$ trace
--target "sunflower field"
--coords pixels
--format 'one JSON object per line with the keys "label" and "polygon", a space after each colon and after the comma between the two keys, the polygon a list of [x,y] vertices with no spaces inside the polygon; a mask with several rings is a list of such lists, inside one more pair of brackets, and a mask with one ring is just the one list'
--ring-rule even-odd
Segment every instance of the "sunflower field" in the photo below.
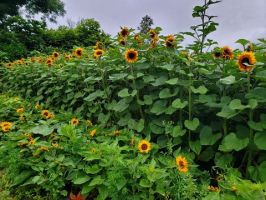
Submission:
{"label": "sunflower field", "polygon": [[[208,0],[204,6],[195,6],[192,17],[205,19],[204,23],[192,27],[193,31],[165,36],[160,34],[161,28],[153,28],[146,34],[141,34],[127,27],[122,27],[118,34],[107,44],[98,40],[94,46],[84,47],[74,47],[72,52],[52,52],[1,64],[0,71],[0,199],[43,200],[127,199],[186,200],[264,200],[266,196],[266,39],[259,39],[256,44],[242,38],[235,42],[242,48],[233,49],[228,46],[220,47],[215,41],[208,39],[208,35],[214,31],[218,25],[209,15],[205,20],[207,9],[216,2]],[[193,44],[186,46],[180,45],[184,39],[191,36],[196,39]]]}

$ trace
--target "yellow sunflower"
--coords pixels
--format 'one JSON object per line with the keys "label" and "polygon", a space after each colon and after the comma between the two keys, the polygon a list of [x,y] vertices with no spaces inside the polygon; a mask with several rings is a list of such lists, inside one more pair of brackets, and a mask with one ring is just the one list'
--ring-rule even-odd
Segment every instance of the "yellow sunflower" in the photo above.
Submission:
{"label": "yellow sunflower", "polygon": [[157,35],[156,31],[154,29],[150,29],[149,32],[150,38],[152,39],[156,37]]}
{"label": "yellow sunflower", "polygon": [[155,48],[156,47],[159,40],[159,38],[157,34],[151,41],[150,46],[150,48]]}
{"label": "yellow sunflower", "polygon": [[46,60],[46,64],[50,67],[53,63],[53,62],[52,58],[47,58]]}
{"label": "yellow sunflower", "polygon": [[96,135],[97,131],[98,130],[94,129],[92,130],[91,130],[89,134],[90,134],[91,137],[94,137]]}
{"label": "yellow sunflower", "polygon": [[256,65],[256,60],[253,52],[244,52],[238,56],[238,63],[237,61],[240,70],[246,72],[247,72],[251,71],[254,67],[255,63]]}
{"label": "yellow sunflower", "polygon": [[234,55],[232,50],[229,46],[225,46],[221,49],[222,51],[222,57],[225,59],[233,59],[234,57]]}
{"label": "yellow sunflower", "polygon": [[24,112],[24,109],[23,108],[19,108],[15,111],[19,114],[20,114]]}
{"label": "yellow sunflower", "polygon": [[52,57],[53,55],[53,58],[57,59],[58,58],[60,54],[57,52],[53,52]]}
{"label": "yellow sunflower", "polygon": [[119,34],[120,36],[125,38],[126,37],[129,35],[129,29],[126,27],[121,27],[121,30]]}
{"label": "yellow sunflower", "polygon": [[215,186],[209,185],[208,188],[209,191],[214,192],[220,192],[220,188]]}
{"label": "yellow sunflower", "polygon": [[97,49],[95,50],[94,51],[94,58],[99,58],[103,55],[104,51],[101,49]]}
{"label": "yellow sunflower", "polygon": [[1,128],[4,133],[8,132],[11,128],[12,127],[12,123],[10,122],[1,122],[0,124]]}
{"label": "yellow sunflower", "polygon": [[125,60],[129,63],[133,63],[137,61],[138,59],[138,51],[137,51],[134,49],[128,49],[125,53]]}
{"label": "yellow sunflower", "polygon": [[113,131],[113,135],[116,136],[120,135],[121,133],[122,132],[118,130],[114,130],[116,131]]}
{"label": "yellow sunflower", "polygon": [[151,150],[152,146],[150,142],[147,140],[141,140],[138,144],[138,150],[142,153],[147,153]]}
{"label": "yellow sunflower", "polygon": [[168,35],[165,40],[165,43],[166,47],[171,48],[173,48],[175,45],[176,41],[174,35]]}
{"label": "yellow sunflower", "polygon": [[185,157],[179,156],[177,157],[176,158],[176,164],[177,166],[179,171],[183,173],[189,172],[188,171],[188,163]]}
{"label": "yellow sunflower", "polygon": [[103,45],[102,42],[98,41],[97,40],[95,47],[94,46],[95,51],[97,49],[103,49]]}
{"label": "yellow sunflower", "polygon": [[48,110],[42,110],[41,114],[44,119],[50,119],[54,118],[54,114],[49,112]]}
{"label": "yellow sunflower", "polygon": [[72,118],[71,121],[71,125],[78,125],[79,124],[79,120],[76,118]]}
{"label": "yellow sunflower", "polygon": [[31,61],[33,64],[36,60],[35,59],[35,57],[31,57]]}
{"label": "yellow sunflower", "polygon": [[126,44],[126,42],[125,38],[120,38],[119,40],[119,44],[123,46],[127,45]]}
{"label": "yellow sunflower", "polygon": [[76,50],[75,48],[74,55],[78,58],[79,58],[83,55],[84,49],[82,48],[77,48]]}

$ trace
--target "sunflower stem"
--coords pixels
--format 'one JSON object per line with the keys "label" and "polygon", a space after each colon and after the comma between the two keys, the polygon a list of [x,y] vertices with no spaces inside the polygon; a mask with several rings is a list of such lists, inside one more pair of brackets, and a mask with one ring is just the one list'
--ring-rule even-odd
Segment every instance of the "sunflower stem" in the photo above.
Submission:
{"label": "sunflower stem", "polygon": [[[252,153],[253,138],[254,132],[253,134],[253,130],[250,126],[249,133],[249,145],[248,152],[249,150],[247,163],[246,170],[246,176],[248,176],[248,168],[251,164],[252,160],[252,155],[253,151]],[[249,73],[248,71],[247,76],[248,87],[247,90],[249,94],[251,88],[250,77],[250,72]],[[249,121],[253,121],[253,111],[251,108],[249,111]]]}
{"label": "sunflower stem", "polygon": [[130,65],[131,74],[133,78],[133,86],[135,91],[136,89],[137,94],[136,92],[137,103],[139,107],[139,111],[142,119],[144,119],[144,113],[143,113],[141,105],[139,105],[140,98],[139,95],[139,91],[137,89],[136,83],[135,79],[136,79],[133,69],[133,67],[134,66]]}
{"label": "sunflower stem", "polygon": [[[192,119],[192,92],[191,88],[192,84],[192,72],[191,65],[189,65],[189,89],[188,87],[189,98],[188,96],[189,100],[188,98],[189,104],[189,121],[193,120]],[[191,130],[189,130],[188,136],[189,142],[191,139]]]}

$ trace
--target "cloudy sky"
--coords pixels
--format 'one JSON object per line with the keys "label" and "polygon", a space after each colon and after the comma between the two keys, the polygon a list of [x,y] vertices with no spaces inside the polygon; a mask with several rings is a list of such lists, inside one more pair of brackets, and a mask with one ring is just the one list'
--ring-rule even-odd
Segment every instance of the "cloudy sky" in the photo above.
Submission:
{"label": "cloudy sky", "polygon": [[[204,0],[63,0],[65,3],[65,7],[67,14],[63,17],[58,18],[58,25],[49,25],[53,27],[60,25],[66,25],[69,18],[72,21],[76,22],[83,18],[93,18],[100,22],[101,26],[104,31],[113,35],[117,33],[120,29],[120,26],[127,26],[133,28],[137,28],[143,16],[147,14],[152,17],[155,26],[159,26],[163,28],[162,34],[169,34],[188,31],[190,26],[198,23],[198,21],[192,18],[191,14],[194,6],[202,3]],[[215,20],[220,24],[217,31],[210,36],[221,44],[219,45],[232,45],[237,39],[242,38],[254,41],[257,38],[266,38],[266,0],[222,0],[222,3],[213,6],[209,13],[220,16]]]}

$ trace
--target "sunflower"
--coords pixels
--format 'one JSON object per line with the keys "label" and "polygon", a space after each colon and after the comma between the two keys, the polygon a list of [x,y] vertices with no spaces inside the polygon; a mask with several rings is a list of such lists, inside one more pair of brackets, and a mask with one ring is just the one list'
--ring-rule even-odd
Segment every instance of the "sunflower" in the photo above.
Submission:
{"label": "sunflower", "polygon": [[46,64],[50,67],[53,63],[53,62],[52,58],[47,58],[46,60]]}
{"label": "sunflower", "polygon": [[43,61],[43,59],[44,58],[40,57],[37,59],[39,61],[37,62],[41,64]]}
{"label": "sunflower", "polygon": [[24,112],[24,109],[23,108],[19,108],[15,111],[19,114],[20,114]]}
{"label": "sunflower", "polygon": [[166,47],[173,48],[175,46],[176,40],[174,36],[175,35],[168,35],[165,40],[165,43]]}
{"label": "sunflower", "polygon": [[128,63],[133,63],[137,61],[138,59],[138,51],[137,51],[134,49],[128,49],[125,53],[125,58]]}
{"label": "sunflower", "polygon": [[70,60],[72,57],[73,56],[69,55],[66,54],[64,58],[65,58],[66,61]]}
{"label": "sunflower", "polygon": [[113,135],[116,136],[120,135],[121,133],[122,132],[118,130],[114,130],[116,131],[113,131]]}
{"label": "sunflower", "polygon": [[88,120],[86,121],[88,126],[90,127],[94,125],[93,124],[91,120]]}
{"label": "sunflower", "polygon": [[159,40],[159,38],[157,34],[151,41],[150,46],[150,48],[155,48],[156,47]]}
{"label": "sunflower", "polygon": [[52,57],[53,55],[53,58],[57,59],[58,58],[60,54],[57,52],[53,52]]}
{"label": "sunflower", "polygon": [[8,132],[11,128],[12,127],[12,123],[10,122],[3,122],[1,123],[0,124],[1,128],[4,133]]}
{"label": "sunflower", "polygon": [[120,36],[125,38],[126,37],[129,35],[129,29],[126,27],[121,27],[121,30],[119,34]]}
{"label": "sunflower", "polygon": [[36,60],[35,59],[35,57],[31,57],[31,61],[33,64]]}
{"label": "sunflower", "polygon": [[42,110],[41,114],[44,119],[49,119],[54,118],[54,114],[51,113],[47,110]]}
{"label": "sunflower", "polygon": [[97,49],[95,50],[94,51],[94,58],[99,58],[103,55],[104,51],[101,49]]}
{"label": "sunflower", "polygon": [[97,49],[103,49],[103,45],[102,42],[98,41],[97,40],[95,47],[94,46],[95,51]]}
{"label": "sunflower", "polygon": [[251,71],[254,67],[255,63],[256,65],[256,60],[253,52],[243,52],[242,54],[238,56],[238,63],[237,61],[240,70],[246,72],[247,72]]}
{"label": "sunflower", "polygon": [[119,40],[119,44],[123,46],[127,45],[126,44],[126,42],[125,38],[120,38]]}
{"label": "sunflower", "polygon": [[11,68],[13,65],[13,63],[7,63],[6,66],[7,68]]}
{"label": "sunflower", "polygon": [[79,120],[76,118],[72,118],[71,121],[71,125],[78,125],[79,124]]}
{"label": "sunflower", "polygon": [[225,46],[221,49],[222,53],[222,57],[225,59],[233,59],[234,55],[232,50],[229,46]]}
{"label": "sunflower", "polygon": [[148,153],[151,149],[152,147],[150,142],[146,140],[141,140],[138,144],[138,150],[142,153]]}
{"label": "sunflower", "polygon": [[157,35],[156,31],[154,29],[150,29],[149,32],[150,38],[152,39],[156,37]]}
{"label": "sunflower", "polygon": [[98,130],[94,129],[92,130],[91,130],[89,134],[90,134],[91,137],[94,137],[96,135],[97,131]]}
{"label": "sunflower", "polygon": [[79,58],[83,55],[84,49],[82,48],[77,48],[76,50],[75,48],[74,55],[78,58]]}
{"label": "sunflower", "polygon": [[213,54],[213,58],[218,59],[222,57],[222,52],[220,48],[216,47],[213,51],[212,56]]}
{"label": "sunflower", "polygon": [[210,185],[209,184],[208,189],[209,191],[216,192],[220,192],[220,191],[219,187],[214,186]]}
{"label": "sunflower", "polygon": [[183,173],[189,172],[188,171],[188,163],[185,157],[179,156],[177,157],[176,158],[176,164],[177,166],[179,171]]}
{"label": "sunflower", "polygon": [[250,43],[247,47],[246,51],[249,52],[254,52],[254,47],[252,43]]}

